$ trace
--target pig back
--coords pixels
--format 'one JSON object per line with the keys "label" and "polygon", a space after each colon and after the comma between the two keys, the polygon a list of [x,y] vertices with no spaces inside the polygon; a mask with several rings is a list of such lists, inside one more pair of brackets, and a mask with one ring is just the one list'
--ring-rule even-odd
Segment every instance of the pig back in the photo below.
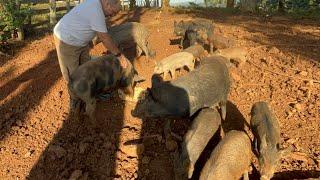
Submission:
{"label": "pig back", "polygon": [[267,102],[257,102],[252,106],[251,113],[251,119],[250,123],[252,128],[253,134],[259,139],[260,139],[265,135],[268,144],[275,146],[280,143],[280,131],[279,124],[273,112],[269,106]]}
{"label": "pig back", "polygon": [[229,92],[230,84],[228,70],[226,66],[223,61],[223,57],[214,56],[212,57],[204,58],[201,65],[198,68],[184,76],[170,82],[160,83],[152,87],[151,92],[154,99],[159,103],[166,107],[167,109],[175,114],[179,113],[182,115],[190,116],[200,109],[204,107],[210,107],[216,105],[220,102],[226,99]]}
{"label": "pig back", "polygon": [[116,26],[114,26],[109,29],[109,32],[112,37],[116,43],[120,44],[124,42],[131,41],[129,40],[140,41],[144,40],[149,36],[149,32],[148,31],[142,24],[134,22],[129,22]]}
{"label": "pig back", "polygon": [[220,141],[211,154],[210,159],[206,163],[202,171],[200,176],[200,180],[215,179],[239,179],[244,172],[244,171],[248,170],[250,164],[251,154],[251,142],[248,136],[245,132],[232,130],[233,131],[228,132],[222,141]]}
{"label": "pig back", "polygon": [[184,140],[181,146],[186,148],[187,149],[183,149],[183,154],[187,154],[187,155],[192,162],[195,162],[199,157],[201,153],[204,149],[209,141],[213,136],[216,132],[220,126],[221,122],[221,118],[219,113],[216,109],[206,108],[201,110],[197,117],[194,119],[192,124],[190,128],[184,138]]}
{"label": "pig back", "polygon": [[163,66],[161,67],[165,70],[169,70],[173,68],[175,69],[184,66],[182,65],[193,63],[194,59],[194,57],[191,53],[187,52],[179,52],[174,54],[173,54],[167,57],[166,57],[160,61],[158,66]]}

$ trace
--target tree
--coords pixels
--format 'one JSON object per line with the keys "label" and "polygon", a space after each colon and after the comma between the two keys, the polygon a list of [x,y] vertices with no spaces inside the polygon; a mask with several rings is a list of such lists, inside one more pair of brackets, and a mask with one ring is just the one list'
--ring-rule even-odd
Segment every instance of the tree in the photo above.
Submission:
{"label": "tree", "polygon": [[279,0],[278,8],[278,12],[281,13],[285,13],[285,4],[284,0]]}
{"label": "tree", "polygon": [[66,7],[68,13],[70,10],[70,0],[66,0]]}
{"label": "tree", "polygon": [[234,0],[227,0],[227,7],[229,8],[233,8],[234,6]]}
{"label": "tree", "polygon": [[130,6],[129,4],[130,8],[130,9],[134,9],[136,6],[136,0],[130,0]]}
{"label": "tree", "polygon": [[56,0],[49,0],[49,8],[50,12],[49,15],[50,23],[51,25],[55,25],[57,23],[56,12]]}
{"label": "tree", "polygon": [[162,8],[163,10],[167,10],[169,7],[170,0],[162,0]]}
{"label": "tree", "polygon": [[13,0],[1,0],[0,3],[0,10],[1,8],[0,15],[0,23],[2,27],[3,25],[3,31],[10,32],[11,32],[12,36],[12,38],[16,38],[16,34],[18,35],[17,39],[19,40],[23,40],[24,38],[24,24],[28,16],[31,16],[31,8],[28,6],[21,8],[21,2]]}
{"label": "tree", "polygon": [[148,9],[150,6],[150,0],[145,0],[146,6]]}
{"label": "tree", "polygon": [[257,7],[257,1],[255,0],[240,0],[240,9],[244,11],[255,12]]}

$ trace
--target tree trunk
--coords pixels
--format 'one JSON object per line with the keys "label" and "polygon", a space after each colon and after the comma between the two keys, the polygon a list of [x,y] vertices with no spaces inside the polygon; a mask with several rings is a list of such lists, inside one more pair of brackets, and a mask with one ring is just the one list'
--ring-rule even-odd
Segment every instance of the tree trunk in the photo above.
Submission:
{"label": "tree trunk", "polygon": [[130,0],[130,8],[131,10],[135,8],[136,6],[136,0]]}
{"label": "tree trunk", "polygon": [[50,24],[53,25],[57,23],[56,14],[56,0],[49,0],[49,4],[50,2],[49,6],[50,14],[49,13],[50,20]]}
{"label": "tree trunk", "polygon": [[17,27],[17,40],[19,41],[23,41],[24,39],[24,32],[23,27],[19,27],[18,29]]}
{"label": "tree trunk", "polygon": [[234,0],[227,0],[227,7],[230,8],[234,8]]}
{"label": "tree trunk", "polygon": [[70,0],[66,0],[66,7],[68,13],[70,10]]}
{"label": "tree trunk", "polygon": [[162,8],[163,10],[167,10],[169,7],[170,0],[162,0]]}
{"label": "tree trunk", "polygon": [[[29,13],[26,18],[27,20],[27,28],[30,28],[32,24],[32,15],[33,14]],[[31,7],[31,2],[30,3],[29,1],[28,6]]]}
{"label": "tree trunk", "polygon": [[150,0],[145,0],[146,6],[148,8],[150,8]]}
{"label": "tree trunk", "polygon": [[21,5],[21,1],[19,0],[15,0],[16,8],[18,11],[20,9]]}
{"label": "tree trunk", "polygon": [[285,12],[284,4],[285,4],[284,0],[279,0],[278,8],[278,12],[282,14],[286,13]]}
{"label": "tree trunk", "polygon": [[255,12],[256,10],[257,5],[257,1],[255,0],[240,0],[240,9],[243,11],[251,12]]}
{"label": "tree trunk", "polygon": [[16,35],[15,30],[12,30],[11,33],[11,37],[12,39],[16,39]]}

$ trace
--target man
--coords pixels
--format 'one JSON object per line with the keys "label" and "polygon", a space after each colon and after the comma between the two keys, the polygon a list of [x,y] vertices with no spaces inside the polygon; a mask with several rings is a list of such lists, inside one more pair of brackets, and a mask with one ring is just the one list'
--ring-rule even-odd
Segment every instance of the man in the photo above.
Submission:
{"label": "man", "polygon": [[[123,68],[127,68],[127,63],[130,63],[127,58],[123,55],[113,41],[111,37],[108,33],[105,21],[105,17],[111,17],[120,11],[121,7],[119,0],[87,0],[75,7],[60,20],[56,25],[54,29],[54,37],[60,68],[64,79],[69,83],[69,75],[82,64],[90,60],[89,51],[89,44],[96,35],[98,36],[106,48],[120,60],[120,63]],[[74,110],[80,101],[74,97],[70,97],[70,106],[71,110]]]}

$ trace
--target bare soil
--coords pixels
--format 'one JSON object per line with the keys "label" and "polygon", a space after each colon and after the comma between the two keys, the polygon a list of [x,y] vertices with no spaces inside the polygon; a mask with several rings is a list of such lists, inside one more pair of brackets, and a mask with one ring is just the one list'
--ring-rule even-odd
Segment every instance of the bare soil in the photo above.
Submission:
{"label": "bare soil", "polygon": [[[68,107],[69,103],[66,84],[62,78],[51,33],[28,40],[16,47],[13,58],[0,56],[0,106],[0,179],[148,179],[173,179],[172,151],[175,147],[175,141],[167,143],[163,133],[164,119],[154,119],[142,120],[131,116],[131,110],[135,107],[134,103],[123,101],[116,97],[109,100],[99,102],[96,113],[97,119],[94,129],[87,118],[78,120],[69,117]],[[139,9],[135,11],[121,13],[111,20],[115,24],[127,21],[137,21],[146,25],[151,32],[150,44],[157,54],[155,59],[146,60],[144,56],[133,60],[139,73],[148,80],[137,85],[144,88],[150,87],[150,79],[154,66],[154,61],[158,61],[167,56],[180,51],[177,39],[173,33],[173,21],[197,18],[204,18],[213,20],[217,26],[221,28],[225,36],[236,39],[237,45],[247,47],[250,53],[244,66],[230,68],[230,75],[233,80],[227,111],[227,119],[223,127],[228,130],[243,128],[243,122],[251,120],[249,114],[253,103],[259,101],[268,101],[273,108],[281,127],[282,147],[292,145],[295,152],[282,159],[274,179],[296,179],[319,178],[320,174],[320,67],[320,22],[304,20],[296,21],[282,17],[273,17],[267,20],[255,16],[208,11],[161,12],[154,10]],[[190,124],[190,119],[176,119],[171,130],[182,137]],[[92,50],[91,54],[98,55],[105,51],[100,43]],[[250,173],[253,180],[259,177],[256,165]],[[124,52],[132,59],[135,50],[131,48]],[[211,145],[205,154],[210,153]],[[195,174],[199,174],[198,168]]]}

